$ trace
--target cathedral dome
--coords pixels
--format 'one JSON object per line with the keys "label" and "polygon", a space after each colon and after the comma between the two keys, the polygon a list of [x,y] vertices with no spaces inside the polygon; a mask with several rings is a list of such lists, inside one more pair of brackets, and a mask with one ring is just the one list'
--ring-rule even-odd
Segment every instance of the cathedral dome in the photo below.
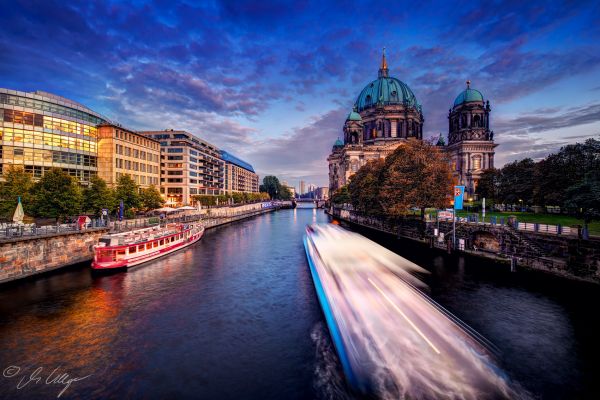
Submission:
{"label": "cathedral dome", "polygon": [[359,95],[356,101],[357,110],[359,111],[380,105],[401,105],[415,107],[421,109],[414,94],[410,88],[405,83],[394,77],[382,76],[373,81],[364,88]]}
{"label": "cathedral dome", "polygon": [[352,112],[350,112],[347,118],[347,121],[362,121],[362,117],[358,113],[355,106]]}
{"label": "cathedral dome", "polygon": [[387,64],[384,52],[378,78],[367,85],[361,92],[356,100],[355,107],[359,112],[372,107],[390,105],[402,105],[416,108],[420,111],[421,107],[411,89],[403,82],[396,78],[389,76]]}
{"label": "cathedral dome", "polygon": [[340,139],[339,137],[335,142],[333,146],[334,148],[343,147],[344,147],[344,144]]}
{"label": "cathedral dome", "polygon": [[454,102],[455,107],[461,104],[469,102],[484,102],[483,96],[481,92],[475,89],[470,89],[470,81],[467,81],[467,89],[460,93],[456,98]]}

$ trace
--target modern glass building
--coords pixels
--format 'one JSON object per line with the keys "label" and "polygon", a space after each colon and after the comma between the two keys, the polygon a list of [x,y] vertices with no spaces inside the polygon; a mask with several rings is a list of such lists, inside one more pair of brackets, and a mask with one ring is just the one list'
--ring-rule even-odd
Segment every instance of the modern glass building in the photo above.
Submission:
{"label": "modern glass building", "polygon": [[221,159],[219,151],[217,147],[185,131],[166,130],[164,131],[153,131],[137,132],[140,134],[161,142],[161,174],[160,191],[167,200],[167,204],[177,206],[194,204],[193,195],[215,195],[224,194],[223,176],[224,172],[224,163]]}
{"label": "modern glass building", "polygon": [[107,118],[71,100],[41,91],[30,93],[0,88],[0,180],[8,165],[21,165],[37,179],[52,167],[61,168],[85,184],[89,182],[90,176],[97,173],[97,125],[107,122]]}

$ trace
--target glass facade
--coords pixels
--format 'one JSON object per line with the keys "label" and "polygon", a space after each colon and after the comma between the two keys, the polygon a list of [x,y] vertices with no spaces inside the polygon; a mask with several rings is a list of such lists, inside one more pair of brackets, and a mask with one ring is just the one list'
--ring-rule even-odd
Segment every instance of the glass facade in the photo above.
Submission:
{"label": "glass facade", "polygon": [[84,183],[88,182],[91,176],[97,173],[97,125],[106,121],[102,116],[70,100],[42,92],[28,93],[4,89],[0,89],[0,178],[8,165],[22,165],[26,171],[32,173],[35,178],[39,178],[49,169],[55,167],[61,168]]}

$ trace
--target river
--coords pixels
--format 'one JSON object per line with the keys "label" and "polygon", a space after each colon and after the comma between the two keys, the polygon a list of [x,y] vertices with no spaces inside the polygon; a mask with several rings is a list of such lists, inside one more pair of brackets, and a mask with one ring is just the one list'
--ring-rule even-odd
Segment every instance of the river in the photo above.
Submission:
{"label": "river", "polygon": [[[327,399],[350,398],[316,298],[302,243],[305,224],[328,221],[321,210],[300,208],[293,210],[283,210],[209,230],[199,244],[125,273],[95,274],[82,265],[0,287],[0,399],[55,399],[64,388],[61,399],[181,399]],[[406,242],[376,238],[432,273],[424,278],[430,286],[430,296],[492,341],[499,348],[499,357],[505,370],[532,394],[546,398],[600,398],[597,382],[600,329],[600,288],[565,281],[542,275],[522,272],[514,273],[487,261],[447,256]]]}

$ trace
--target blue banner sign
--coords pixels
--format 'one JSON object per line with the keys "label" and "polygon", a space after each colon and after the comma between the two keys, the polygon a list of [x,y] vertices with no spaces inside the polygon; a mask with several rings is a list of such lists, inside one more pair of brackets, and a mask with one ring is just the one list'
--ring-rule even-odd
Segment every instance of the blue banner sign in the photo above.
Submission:
{"label": "blue banner sign", "polygon": [[463,200],[464,196],[465,186],[454,186],[454,209],[457,210],[462,210],[463,208]]}

